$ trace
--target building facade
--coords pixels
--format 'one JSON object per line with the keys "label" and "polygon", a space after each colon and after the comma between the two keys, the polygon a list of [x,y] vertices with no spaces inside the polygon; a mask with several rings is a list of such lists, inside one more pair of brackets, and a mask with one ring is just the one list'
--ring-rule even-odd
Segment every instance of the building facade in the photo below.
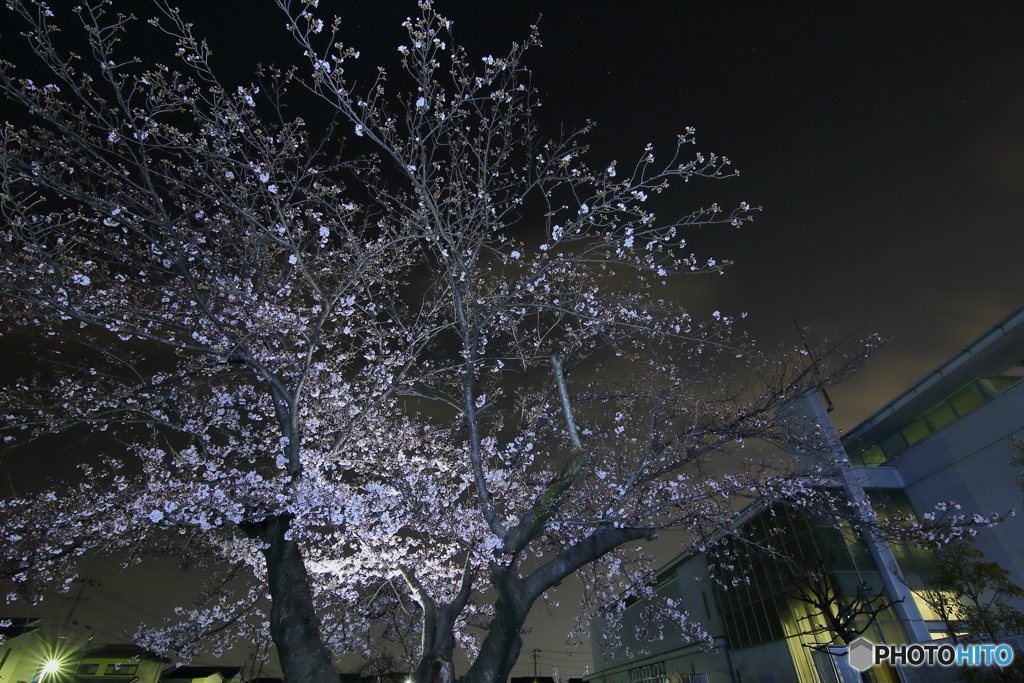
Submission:
{"label": "building facade", "polygon": [[[41,632],[39,620],[9,619],[10,626],[0,626],[0,634],[6,638],[0,645],[0,683],[165,683],[242,683],[242,667],[202,666],[168,667],[169,660],[132,644],[103,645],[96,647],[88,647],[88,642],[73,644],[62,638],[48,638]],[[264,681],[272,681],[280,679],[256,679]]]}
{"label": "building facade", "polygon": [[60,683],[68,681],[94,683],[160,683],[162,670],[170,660],[167,660],[132,644],[110,645],[88,648],[86,642],[75,646],[62,639],[53,640],[44,636],[39,629],[38,620],[9,620],[17,623],[3,629],[6,639],[0,646],[0,683]]}
{"label": "building facade", "polygon": [[[593,683],[836,683],[852,676],[825,647],[836,631],[812,604],[835,589],[835,600],[848,602],[860,593],[884,608],[864,636],[875,642],[923,642],[947,637],[946,628],[917,593],[932,568],[933,559],[927,551],[868,540],[850,529],[836,530],[782,508],[751,507],[742,513],[736,524],[750,539],[784,541],[787,563],[719,543],[718,550],[679,556],[657,572],[657,593],[675,599],[712,634],[716,649],[710,653],[670,632],[657,642],[640,642],[633,636],[643,620],[644,602],[627,603],[619,649],[603,653],[595,646]],[[1009,438],[1024,436],[1024,317],[1022,306],[839,439],[817,395],[799,408],[831,435],[836,459],[846,464],[836,474],[836,483],[852,501],[866,498],[877,515],[929,513],[942,503],[954,500],[965,514],[1005,513],[1021,505],[1022,493],[1009,462],[1016,452],[1009,448]],[[980,531],[974,545],[1009,571],[1011,580],[1024,587],[1024,515]],[[946,680],[954,672],[907,668],[899,671],[874,667],[864,679],[879,683]],[[731,582],[728,570],[711,571],[715,564],[732,566],[738,580]],[[595,621],[591,632],[600,638],[603,625]],[[721,579],[736,585],[724,591]],[[720,562],[723,551],[730,562]]]}

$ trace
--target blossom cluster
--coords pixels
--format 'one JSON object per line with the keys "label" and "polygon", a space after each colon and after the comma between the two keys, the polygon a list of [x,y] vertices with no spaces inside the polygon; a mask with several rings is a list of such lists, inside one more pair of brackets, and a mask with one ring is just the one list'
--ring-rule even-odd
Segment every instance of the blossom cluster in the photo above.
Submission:
{"label": "blossom cluster", "polygon": [[[131,19],[81,12],[99,67],[93,75],[55,45],[55,29],[25,2],[12,2],[61,86],[39,88],[0,64],[0,90],[46,124],[43,129],[5,127],[0,148],[5,223],[0,232],[0,312],[7,328],[54,363],[45,382],[26,378],[0,398],[5,450],[73,432],[119,448],[83,470],[80,485],[3,503],[4,571],[31,600],[44,584],[70,585],[82,556],[103,551],[134,561],[158,547],[231,569],[189,609],[136,635],[146,646],[188,658],[204,645],[280,637],[289,609],[268,610],[267,597],[299,600],[321,620],[318,644],[332,654],[370,651],[384,639],[406,648],[413,668],[434,657],[450,667],[452,650],[512,649],[532,605],[570,574],[581,575],[586,591],[574,639],[600,611],[613,624],[625,590],[650,599],[652,624],[672,624],[695,641],[708,640],[697,622],[648,586],[654,559],[635,545],[668,528],[685,529],[691,542],[728,527],[740,506],[761,501],[811,501],[809,478],[787,457],[767,457],[754,443],[818,452],[816,432],[796,429],[784,410],[811,390],[842,380],[867,359],[872,347],[832,348],[811,371],[800,358],[759,355],[722,311],[701,320],[673,295],[670,280],[722,272],[727,263],[689,252],[683,234],[696,226],[742,226],[756,209],[744,202],[730,212],[714,204],[670,220],[656,214],[651,199],[674,184],[732,176],[726,157],[688,152],[696,133],[688,128],[660,163],[649,145],[632,167],[612,161],[589,165],[583,130],[550,141],[540,137],[525,56],[540,41],[535,30],[506,56],[473,60],[450,38],[451,23],[424,1],[399,57],[415,88],[394,93],[383,69],[365,90],[345,73],[360,53],[337,40],[341,23],[316,16],[316,2],[282,2],[293,35],[309,60],[309,70],[265,71],[260,85],[224,86],[211,68],[209,50],[174,9],[154,23],[177,44],[178,69],[118,62],[117,41]],[[346,162],[331,153],[334,131],[317,133],[282,104],[302,84],[374,154]],[[277,561],[298,558],[306,584],[282,590]],[[533,236],[515,226],[536,224]]]}

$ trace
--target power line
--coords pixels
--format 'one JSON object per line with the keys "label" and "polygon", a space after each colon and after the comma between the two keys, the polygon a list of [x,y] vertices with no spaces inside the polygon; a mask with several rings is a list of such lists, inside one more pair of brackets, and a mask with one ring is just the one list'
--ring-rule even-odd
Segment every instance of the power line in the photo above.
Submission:
{"label": "power line", "polygon": [[[72,620],[71,624],[75,626],[79,626],[83,627],[88,631],[100,633],[109,637],[117,639],[121,638],[123,636],[118,636],[110,633],[96,628],[90,625],[78,622],[79,621]],[[85,635],[85,631],[74,629],[84,636]]]}
{"label": "power line", "polygon": [[97,591],[129,608],[134,610],[150,618],[159,620],[162,618],[138,606],[112,591],[106,588],[101,584],[97,584],[95,587]]}
{"label": "power line", "polygon": [[[123,616],[117,615],[97,607],[95,605],[87,603],[83,603],[83,606],[118,620],[123,623],[128,623],[134,625],[139,625],[140,621],[126,618]],[[125,636],[112,636],[120,638]],[[108,636],[112,634],[104,634]]]}

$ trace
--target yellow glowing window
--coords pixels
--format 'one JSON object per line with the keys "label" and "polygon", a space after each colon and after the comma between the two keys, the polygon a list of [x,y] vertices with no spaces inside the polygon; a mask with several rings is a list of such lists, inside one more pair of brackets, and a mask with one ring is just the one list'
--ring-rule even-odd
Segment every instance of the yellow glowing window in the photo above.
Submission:
{"label": "yellow glowing window", "polygon": [[886,457],[880,446],[876,445],[852,459],[854,464],[869,467],[881,465],[886,461]]}
{"label": "yellow glowing window", "polygon": [[138,666],[137,664],[131,664],[116,663],[106,665],[105,675],[110,676],[135,676]]}
{"label": "yellow glowing window", "polygon": [[999,377],[985,378],[978,381],[986,395],[993,396],[1008,388],[1018,381],[1021,377],[1010,377],[1003,376]]}
{"label": "yellow glowing window", "polygon": [[956,420],[957,416],[951,405],[944,400],[940,405],[934,408],[925,416],[933,431],[937,431]]}
{"label": "yellow glowing window", "polygon": [[952,396],[949,400],[958,415],[962,416],[974,408],[982,404],[985,400],[973,383]]}
{"label": "yellow glowing window", "polygon": [[908,445],[912,445],[930,435],[930,429],[924,420],[920,419],[912,423],[901,431],[906,440]]}

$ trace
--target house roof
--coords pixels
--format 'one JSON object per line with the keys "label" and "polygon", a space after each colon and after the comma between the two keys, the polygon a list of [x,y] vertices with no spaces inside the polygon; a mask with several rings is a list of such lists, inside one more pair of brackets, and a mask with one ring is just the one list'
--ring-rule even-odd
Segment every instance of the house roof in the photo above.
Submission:
{"label": "house roof", "polygon": [[5,640],[29,633],[38,629],[38,625],[40,621],[38,618],[6,618],[0,617],[0,622],[10,623],[8,626],[0,626],[0,634]]}
{"label": "house roof", "polygon": [[83,659],[95,659],[99,658],[108,659],[134,659],[139,660],[143,659],[164,662],[170,662],[171,660],[133,644],[106,644],[89,650],[83,655]]}

